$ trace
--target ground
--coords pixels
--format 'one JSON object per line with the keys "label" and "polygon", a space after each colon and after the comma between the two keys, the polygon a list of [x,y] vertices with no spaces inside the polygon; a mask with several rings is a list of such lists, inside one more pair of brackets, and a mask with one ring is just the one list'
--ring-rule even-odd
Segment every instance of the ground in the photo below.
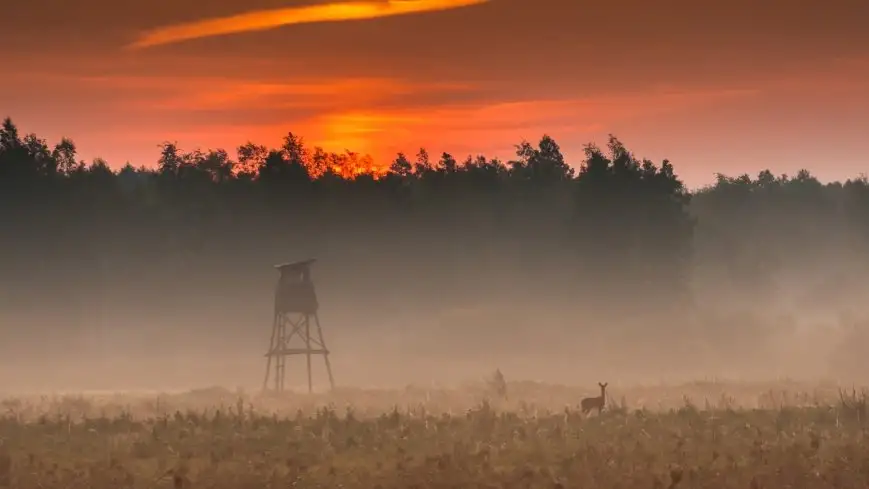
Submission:
{"label": "ground", "polygon": [[841,391],[836,385],[783,382],[762,384],[703,382],[677,386],[629,387],[610,384],[608,409],[601,415],[582,416],[577,407],[582,396],[597,394],[594,389],[510,382],[507,400],[491,397],[484,383],[456,389],[409,388],[394,391],[338,390],[330,394],[269,396],[253,395],[216,388],[171,395],[123,395],[5,398],[0,433],[0,486],[19,488],[261,488],[265,487],[422,488],[611,488],[761,488],[808,487],[865,488],[869,483],[869,429],[866,396],[858,390]]}

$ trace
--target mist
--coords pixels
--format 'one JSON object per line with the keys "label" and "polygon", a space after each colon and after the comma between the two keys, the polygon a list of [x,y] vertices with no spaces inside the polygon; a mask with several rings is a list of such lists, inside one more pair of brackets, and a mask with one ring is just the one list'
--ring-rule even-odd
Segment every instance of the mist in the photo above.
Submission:
{"label": "mist", "polygon": [[[311,258],[323,329],[338,386],[381,387],[420,384],[453,385],[482,378],[498,368],[509,378],[567,384],[675,382],[714,378],[765,380],[782,378],[862,380],[861,351],[869,342],[866,273],[869,269],[869,187],[864,179],[822,184],[805,171],[795,176],[720,177],[715,185],[689,193],[671,164],[639,161],[614,139],[605,151],[590,151],[585,161],[569,165],[548,137],[535,146],[519,147],[517,161],[507,164],[483,158],[456,165],[446,153],[438,162],[418,162],[412,172],[399,159],[387,176],[346,178],[330,173],[315,178],[291,147],[276,152],[251,175],[219,170],[232,162],[225,154],[163,155],[156,170],[126,168],[117,173],[96,165],[30,171],[34,152],[13,154],[9,141],[0,153],[0,209],[6,217],[0,233],[0,385],[9,392],[117,390],[179,390],[212,385],[258,389],[262,385],[272,321],[276,264]],[[304,359],[288,359],[288,384],[301,388],[305,383]],[[328,385],[321,357],[314,357],[314,383],[320,390]]]}

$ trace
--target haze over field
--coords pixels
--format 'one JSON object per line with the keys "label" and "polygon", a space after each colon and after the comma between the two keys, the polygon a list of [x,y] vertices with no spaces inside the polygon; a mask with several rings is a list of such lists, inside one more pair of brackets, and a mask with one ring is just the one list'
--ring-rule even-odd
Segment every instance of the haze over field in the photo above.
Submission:
{"label": "haze over field", "polygon": [[[278,263],[312,257],[323,322],[338,384],[364,386],[475,380],[500,367],[509,378],[569,383],[675,381],[718,376],[740,379],[807,378],[862,379],[861,355],[867,339],[866,287],[869,189],[865,178],[824,185],[805,171],[793,177],[721,177],[717,185],[690,195],[679,182],[677,166],[640,159],[614,138],[604,149],[590,148],[584,161],[568,164],[551,138],[520,145],[510,165],[483,157],[458,163],[447,153],[437,160],[420,151],[415,160],[400,155],[384,177],[340,177],[354,167],[353,156],[313,152],[292,134],[276,152],[252,146],[239,149],[239,163],[221,152],[185,153],[167,144],[155,171],[126,168],[115,175],[102,163],[78,164],[68,140],[50,152],[7,121],[0,136],[4,215],[2,266],[2,381],[5,389],[173,389],[215,384],[259,387],[264,372]],[[303,383],[303,360],[290,363],[290,383]]]}

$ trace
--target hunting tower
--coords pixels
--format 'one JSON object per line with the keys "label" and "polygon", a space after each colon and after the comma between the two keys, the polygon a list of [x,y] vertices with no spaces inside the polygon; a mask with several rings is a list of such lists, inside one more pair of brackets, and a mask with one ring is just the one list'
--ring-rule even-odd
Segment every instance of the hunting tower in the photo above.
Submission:
{"label": "hunting tower", "polygon": [[[308,391],[313,391],[311,360],[312,355],[323,355],[331,389],[335,387],[329,357],[329,352],[326,346],[318,317],[318,303],[311,278],[310,267],[316,260],[310,259],[299,262],[276,265],[280,275],[275,294],[274,319],[269,350],[266,354],[267,366],[263,388],[267,389],[270,375],[274,369],[273,389],[279,392],[285,390],[286,357],[294,355],[306,355]],[[315,337],[312,333],[312,322],[315,329]]]}

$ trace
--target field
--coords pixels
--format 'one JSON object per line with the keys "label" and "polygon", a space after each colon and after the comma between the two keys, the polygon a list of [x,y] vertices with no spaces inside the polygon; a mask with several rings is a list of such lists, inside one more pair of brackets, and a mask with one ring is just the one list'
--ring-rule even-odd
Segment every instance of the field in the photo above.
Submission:
{"label": "field", "polygon": [[609,404],[602,414],[581,415],[578,405],[582,397],[596,394],[595,390],[533,383],[508,382],[508,399],[496,398],[485,384],[452,389],[409,387],[403,390],[381,391],[341,389],[329,394],[250,395],[216,388],[177,394],[109,394],[81,396],[9,397],[3,400],[0,430],[0,486],[14,488],[289,488],[714,488],[866,488],[869,484],[869,444],[866,396],[861,390],[843,390],[832,384],[699,382],[687,385],[634,387],[609,385]]}

